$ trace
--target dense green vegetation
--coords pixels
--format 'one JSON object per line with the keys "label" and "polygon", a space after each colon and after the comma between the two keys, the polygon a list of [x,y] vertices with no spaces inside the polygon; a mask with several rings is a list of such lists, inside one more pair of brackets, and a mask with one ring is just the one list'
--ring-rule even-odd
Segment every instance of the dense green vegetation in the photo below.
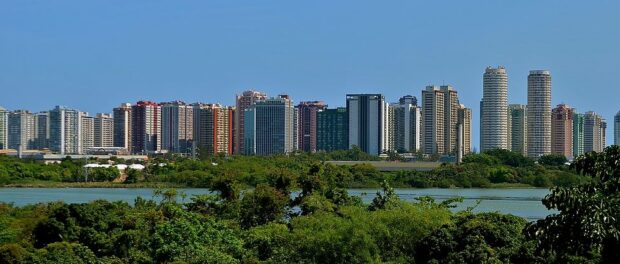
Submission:
{"label": "dense green vegetation", "polygon": [[[0,203],[0,263],[384,263],[618,263],[620,241],[620,147],[614,146],[599,154],[590,153],[575,162],[570,169],[591,179],[570,187],[554,187],[551,194],[542,202],[549,208],[555,208],[560,212],[531,224],[518,217],[496,213],[472,213],[471,209],[456,213],[449,210],[459,199],[437,202],[425,196],[413,204],[401,201],[386,181],[370,204],[363,204],[359,198],[350,196],[340,186],[342,181],[331,172],[332,166],[318,163],[311,165],[305,173],[298,175],[286,169],[274,170],[267,174],[265,183],[260,183],[253,190],[241,191],[240,179],[226,173],[213,178],[211,185],[216,193],[185,198],[179,202],[178,196],[184,196],[171,189],[156,190],[159,200],[136,199],[134,206],[121,202],[96,201],[85,204],[50,203],[18,207]],[[530,161],[524,159],[503,159],[491,153],[472,157],[494,166]],[[292,190],[300,190],[296,196],[291,196]]]}
{"label": "dense green vegetation", "polygon": [[[580,183],[586,179],[569,170],[564,157],[553,155],[542,157],[538,164],[533,160],[505,150],[494,150],[479,154],[473,154],[466,156],[462,164],[444,164],[440,167],[431,171],[379,171],[370,164],[340,165],[323,164],[329,160],[354,160],[358,161],[377,160],[378,158],[366,154],[358,149],[325,153],[301,153],[266,157],[248,156],[206,156],[197,160],[177,156],[157,157],[146,164],[147,169],[143,171],[127,171],[126,186],[154,186],[162,183],[178,187],[211,187],[222,178],[233,178],[245,188],[253,188],[260,184],[267,184],[273,174],[291,174],[295,177],[299,177],[307,172],[312,166],[320,164],[341,188],[372,187],[379,187],[383,181],[388,181],[393,187],[414,187],[418,188],[439,187],[443,188],[458,187],[531,186],[537,187],[568,186]],[[87,173],[82,167],[87,161],[66,159],[59,164],[44,165],[40,162],[4,157],[0,157],[0,185],[22,186],[29,183],[35,186],[40,186],[42,182],[85,182],[100,182],[94,186],[107,187],[119,186],[104,184],[119,176],[118,169],[88,168],[88,177],[83,176]],[[109,162],[91,160],[90,162]]]}

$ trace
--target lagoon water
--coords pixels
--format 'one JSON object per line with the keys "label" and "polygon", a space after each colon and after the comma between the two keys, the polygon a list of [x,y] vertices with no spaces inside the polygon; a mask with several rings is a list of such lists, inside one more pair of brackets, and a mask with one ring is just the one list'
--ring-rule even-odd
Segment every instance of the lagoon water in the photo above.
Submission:
{"label": "lagoon water", "polygon": [[[445,189],[432,188],[428,189],[394,189],[400,198],[407,201],[414,201],[417,197],[429,196],[439,201],[456,197],[463,197],[464,201],[453,210],[462,210],[475,205],[479,201],[481,202],[474,208],[474,212],[498,212],[515,215],[531,220],[541,219],[554,212],[546,209],[541,202],[542,198],[549,193],[548,189],[528,188],[493,189]],[[55,201],[63,201],[67,203],[83,203],[100,199],[112,201],[124,201],[132,204],[137,196],[148,199],[154,198],[153,193],[154,189],[146,188],[0,188],[0,202],[11,203],[18,206]],[[360,196],[367,204],[373,199],[378,189],[350,189],[348,194]],[[191,195],[211,193],[208,189],[177,189],[186,194],[188,200]]]}

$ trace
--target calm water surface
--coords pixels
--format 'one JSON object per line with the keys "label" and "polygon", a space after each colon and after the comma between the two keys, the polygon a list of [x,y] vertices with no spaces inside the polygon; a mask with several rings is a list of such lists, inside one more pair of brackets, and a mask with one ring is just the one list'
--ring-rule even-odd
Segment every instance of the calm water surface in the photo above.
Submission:
{"label": "calm water surface", "polygon": [[[503,213],[512,214],[532,220],[540,219],[554,212],[546,209],[541,202],[542,198],[549,193],[548,189],[436,189],[394,189],[400,198],[407,201],[414,201],[416,197],[429,196],[439,201],[455,197],[463,197],[464,201],[455,210],[463,210],[476,204],[479,199],[481,203],[473,210],[477,212],[490,212],[497,211]],[[153,198],[153,189],[147,188],[131,188],[127,189],[121,188],[0,188],[0,202],[12,203],[18,206],[55,201],[63,201],[67,203],[83,203],[95,200],[102,199],[113,201],[124,201],[132,204],[136,197]],[[369,203],[375,196],[377,189],[349,189],[349,195],[361,196],[365,203]],[[208,189],[177,189],[187,194],[188,199],[191,195],[211,193]]]}

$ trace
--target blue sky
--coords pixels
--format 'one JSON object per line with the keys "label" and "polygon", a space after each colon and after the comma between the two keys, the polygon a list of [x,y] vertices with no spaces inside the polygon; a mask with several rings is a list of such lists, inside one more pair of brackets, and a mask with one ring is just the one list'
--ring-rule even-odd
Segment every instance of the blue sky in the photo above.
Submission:
{"label": "blue sky", "polygon": [[509,72],[509,103],[526,103],[526,77],[530,69],[549,69],[553,77],[553,104],[566,103],[583,112],[591,110],[601,113],[609,121],[608,143],[612,143],[613,115],[619,110],[620,40],[619,1],[360,1],[128,1],[116,0],[64,1],[4,0],[0,2],[0,105],[10,109],[48,110],[58,103],[92,113],[107,112],[120,103],[141,100],[233,103],[235,94],[251,87],[271,94],[288,93],[296,100],[324,100],[331,106],[343,106],[346,93],[381,92],[392,102],[400,96],[410,94],[418,96],[427,84],[451,84],[458,90],[461,102],[474,110],[473,141],[478,146],[479,101],[482,95],[482,74],[486,66],[504,65]]}

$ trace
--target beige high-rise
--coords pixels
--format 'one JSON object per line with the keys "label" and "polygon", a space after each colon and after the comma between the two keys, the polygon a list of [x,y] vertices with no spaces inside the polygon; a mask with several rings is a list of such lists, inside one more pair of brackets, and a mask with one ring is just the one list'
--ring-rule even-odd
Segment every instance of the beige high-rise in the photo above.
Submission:
{"label": "beige high-rise", "polygon": [[462,127],[462,154],[466,155],[471,153],[472,148],[471,145],[471,130],[472,114],[472,110],[469,108],[467,108],[462,104],[458,112],[458,125]]}
{"label": "beige high-rise", "polygon": [[235,113],[234,107],[228,107],[217,104],[199,104],[194,105],[195,129],[195,139],[198,147],[201,151],[201,153],[207,153],[210,155],[222,154],[227,155],[231,155],[233,152],[233,132]]}
{"label": "beige high-rise", "polygon": [[93,116],[89,116],[87,112],[80,112],[81,126],[81,137],[80,154],[85,154],[86,150],[91,149],[95,146],[94,143],[95,138],[94,131],[95,121]]}
{"label": "beige high-rise", "polygon": [[568,158],[573,158],[573,109],[568,106],[564,104],[560,104],[552,110],[552,153],[555,154],[563,155]]}
{"label": "beige high-rise", "polygon": [[112,147],[114,146],[113,142],[114,122],[112,115],[103,113],[98,113],[94,120],[94,147],[100,147],[104,148],[108,147]]}
{"label": "beige high-rise", "polygon": [[604,119],[598,114],[594,112],[590,111],[585,113],[584,118],[584,151],[588,152],[592,151],[599,152],[603,151],[605,144],[605,135],[606,123]]}
{"label": "beige high-rise", "polygon": [[434,86],[428,86],[422,92],[422,151],[426,154],[457,154],[457,149],[458,115],[461,108],[458,98],[458,92],[451,86],[447,85],[442,87]]}
{"label": "beige high-rise", "polygon": [[545,70],[532,70],[528,76],[528,101],[527,110],[528,126],[527,153],[529,157],[537,158],[551,153],[551,76],[549,71]]}

